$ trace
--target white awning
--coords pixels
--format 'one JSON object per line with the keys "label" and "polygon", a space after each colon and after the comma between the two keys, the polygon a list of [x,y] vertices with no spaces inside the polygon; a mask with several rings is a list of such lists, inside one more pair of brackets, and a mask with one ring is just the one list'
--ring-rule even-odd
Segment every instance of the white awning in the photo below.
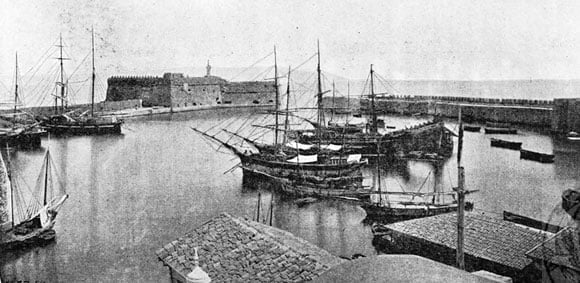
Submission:
{"label": "white awning", "polygon": [[320,148],[323,149],[333,151],[338,151],[342,149],[342,146],[338,145],[330,144],[326,145],[320,145]]}
{"label": "white awning", "polygon": [[314,145],[310,145],[298,143],[294,141],[288,141],[290,142],[286,143],[286,146],[294,149],[305,150],[310,150],[313,146]]}
{"label": "white awning", "polygon": [[362,157],[362,155],[360,154],[353,154],[349,155],[347,159],[347,163],[355,163],[360,162],[360,161]]}
{"label": "white awning", "polygon": [[294,163],[313,163],[318,161],[317,155],[299,155],[291,159],[287,160],[287,162]]}

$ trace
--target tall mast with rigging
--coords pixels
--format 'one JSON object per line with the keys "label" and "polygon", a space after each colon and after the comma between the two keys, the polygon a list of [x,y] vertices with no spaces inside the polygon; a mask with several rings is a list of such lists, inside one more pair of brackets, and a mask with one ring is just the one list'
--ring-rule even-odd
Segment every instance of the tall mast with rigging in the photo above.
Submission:
{"label": "tall mast with rigging", "polygon": [[63,51],[62,34],[60,34],[59,39],[59,45],[56,46],[60,48],[60,54],[59,58],[57,58],[60,62],[60,83],[59,81],[60,89],[60,96],[56,95],[55,96],[55,103],[54,110],[55,114],[58,114],[58,100],[60,97],[61,101],[62,112],[64,112],[65,102],[64,102],[66,98],[65,90],[64,73],[64,67],[63,62],[66,58],[63,57]]}
{"label": "tall mast with rigging", "polygon": [[14,115],[12,120],[13,124],[12,122],[13,127],[15,127],[15,122],[17,110],[18,98],[18,56],[16,51],[15,64],[15,89],[14,104],[13,113]]}
{"label": "tall mast with rigging", "polygon": [[374,83],[374,75],[373,66],[371,63],[370,68],[370,80],[371,100],[371,111],[372,119],[371,130],[370,128],[371,133],[377,133],[377,118],[375,108],[375,104]]}
{"label": "tall mast with rigging", "polygon": [[274,58],[275,62],[274,69],[274,74],[275,94],[275,127],[274,144],[277,148],[278,144],[278,136],[279,128],[278,130],[279,124],[279,94],[278,83],[277,62],[276,48],[274,45]]}
{"label": "tall mast with rigging", "polygon": [[464,250],[464,220],[465,198],[465,193],[464,189],[465,177],[464,169],[461,165],[461,158],[463,143],[463,128],[461,116],[461,107],[459,107],[459,129],[457,161],[458,171],[458,187],[457,191],[458,201],[457,224],[457,242],[456,257],[457,267],[465,271]]}
{"label": "tall mast with rigging", "polygon": [[288,72],[287,84],[286,97],[286,111],[285,115],[284,134],[284,138],[283,142],[285,145],[287,141],[287,137],[289,122],[289,110],[290,90],[290,78],[291,68],[289,65]]}
{"label": "tall mast with rigging", "polygon": [[317,96],[318,119],[317,120],[318,125],[317,130],[317,134],[319,142],[319,144],[322,137],[322,133],[321,129],[325,124],[325,122],[323,108],[322,95],[323,97],[321,78],[320,56],[320,52],[319,41],[317,41],[317,73],[318,77],[317,82],[318,80],[317,91],[318,91]]}
{"label": "tall mast with rigging", "polygon": [[332,104],[331,121],[334,121],[335,111],[335,85],[334,80],[332,85],[333,89]]}
{"label": "tall mast with rigging", "polygon": [[95,65],[94,46],[94,30],[92,26],[91,31],[91,37],[92,63],[92,67],[91,86],[91,117],[95,116],[94,115],[94,106],[95,88],[95,76],[96,78],[95,71]]}

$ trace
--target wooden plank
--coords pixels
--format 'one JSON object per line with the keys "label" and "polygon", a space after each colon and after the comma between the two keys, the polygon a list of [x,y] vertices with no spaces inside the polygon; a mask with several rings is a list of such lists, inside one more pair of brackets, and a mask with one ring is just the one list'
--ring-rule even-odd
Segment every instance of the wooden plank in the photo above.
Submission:
{"label": "wooden plank", "polygon": [[557,233],[564,228],[562,227],[544,222],[531,218],[513,213],[504,210],[503,215],[503,220],[507,221],[537,229],[553,233]]}

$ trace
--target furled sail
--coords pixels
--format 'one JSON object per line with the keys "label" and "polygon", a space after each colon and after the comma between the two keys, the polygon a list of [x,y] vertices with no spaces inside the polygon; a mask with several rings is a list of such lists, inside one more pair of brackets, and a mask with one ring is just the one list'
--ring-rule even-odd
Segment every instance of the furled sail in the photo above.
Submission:
{"label": "furled sail", "polygon": [[12,205],[11,187],[10,180],[8,176],[8,172],[5,164],[0,153],[0,229],[3,230],[6,228],[11,227],[12,219],[12,210],[11,203]]}
{"label": "furled sail", "polygon": [[342,146],[338,145],[330,144],[326,145],[320,145],[320,148],[325,150],[334,151],[338,151],[342,149]]}
{"label": "furled sail", "polygon": [[299,155],[291,159],[287,160],[287,162],[292,163],[313,163],[318,161],[318,155]]}
{"label": "furled sail", "polygon": [[290,142],[286,143],[286,146],[290,148],[293,148],[301,150],[310,150],[313,146],[314,145],[310,145],[298,143],[294,141],[288,141]]}

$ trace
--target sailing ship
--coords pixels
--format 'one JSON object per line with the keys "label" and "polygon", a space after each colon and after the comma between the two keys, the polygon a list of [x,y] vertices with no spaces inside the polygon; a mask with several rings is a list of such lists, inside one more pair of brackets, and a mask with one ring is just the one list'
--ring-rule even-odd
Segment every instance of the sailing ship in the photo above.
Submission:
{"label": "sailing ship", "polygon": [[[124,122],[119,120],[114,116],[94,116],[95,84],[95,75],[94,38],[94,33],[92,32],[91,42],[92,62],[91,91],[91,103],[90,116],[85,112],[80,115],[73,116],[69,113],[65,113],[64,102],[66,98],[65,91],[66,83],[64,82],[63,67],[63,62],[62,47],[62,36],[60,39],[60,57],[58,58],[60,61],[60,95],[55,97],[55,115],[45,119],[42,124],[45,129],[52,134],[61,135],[90,135],[113,134],[121,134],[121,126]],[[61,113],[58,115],[58,104],[59,98],[61,101]]]}
{"label": "sailing ship", "polygon": [[[298,195],[315,196],[328,196],[344,190],[356,190],[362,188],[363,175],[360,169],[366,162],[360,154],[345,155],[341,154],[325,154],[320,151],[310,155],[301,154],[297,147],[295,154],[289,156],[281,149],[278,136],[279,132],[278,111],[279,100],[277,67],[275,63],[274,74],[276,89],[276,107],[275,111],[276,119],[273,145],[264,150],[266,147],[256,146],[258,152],[243,151],[235,146],[219,138],[215,135],[211,135],[206,132],[193,128],[196,132],[228,149],[240,158],[241,162],[239,166],[243,171],[243,180],[265,180],[281,188],[286,192]],[[288,124],[286,119],[284,127],[286,129]],[[299,147],[298,142],[292,145]],[[273,55],[276,59],[276,51]],[[289,96],[289,84],[287,94]],[[322,148],[319,144],[318,149]]]}
{"label": "sailing ship", "polygon": [[0,121],[0,144],[6,144],[11,147],[15,147],[31,149],[39,148],[41,145],[41,138],[46,132],[38,127],[39,124],[34,120],[28,119],[18,111],[18,107],[20,100],[19,96],[18,73],[18,56],[16,53],[15,81],[14,98],[14,105],[11,115],[6,114],[5,113]]}
{"label": "sailing ship", "polygon": [[[54,189],[51,183],[55,180],[51,173],[51,167],[54,167],[49,150],[47,150],[44,159],[40,175],[38,180],[44,180],[38,184],[32,195],[26,200],[25,190],[20,190],[16,187],[11,175],[9,162],[6,164],[0,153],[0,251],[30,245],[45,243],[54,239],[56,234],[53,228],[55,223],[58,211],[68,196],[64,191]],[[7,157],[9,161],[9,151]]]}
{"label": "sailing ship", "polygon": [[[375,190],[372,194],[370,202],[365,202],[360,206],[367,212],[367,218],[385,222],[389,222],[431,216],[456,211],[458,210],[459,204],[457,199],[458,189],[454,189],[448,192],[435,190],[431,192],[424,193],[420,192],[421,187],[418,192],[398,192],[382,191],[381,185],[380,168],[381,152],[377,147],[378,161],[376,167],[375,180]],[[460,160],[462,146],[463,130],[461,120],[459,126],[458,165]],[[473,203],[466,203],[466,209],[469,210],[473,208]],[[475,190],[464,192],[467,193],[475,192]]]}

